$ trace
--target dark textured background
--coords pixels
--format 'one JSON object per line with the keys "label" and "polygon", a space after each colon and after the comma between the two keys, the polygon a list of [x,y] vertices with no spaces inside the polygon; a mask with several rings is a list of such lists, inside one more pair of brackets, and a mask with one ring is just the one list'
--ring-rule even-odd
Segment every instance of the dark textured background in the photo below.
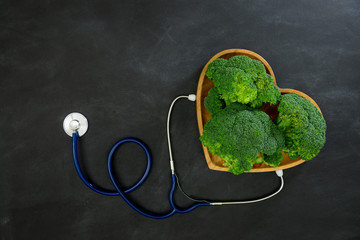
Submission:
{"label": "dark textured background", "polygon": [[[0,214],[0,239],[216,239],[344,239],[351,240],[360,239],[360,167],[359,152],[360,117],[358,104],[360,99],[360,1],[215,1],[114,1],[0,1],[0,6]],[[73,166],[71,152],[71,139],[62,130],[62,121],[69,112],[78,111],[86,115],[90,123],[89,131],[80,141],[82,164],[91,179],[99,185],[112,189],[106,170],[106,158],[108,150],[117,139],[132,136],[143,139],[151,149],[154,162],[149,178],[139,190],[130,195],[133,200],[150,210],[163,213],[169,210],[167,196],[170,185],[165,125],[168,106],[176,95],[194,93],[202,67],[216,53],[227,48],[243,48],[257,52],[269,62],[273,69],[280,87],[297,89],[310,95],[321,107],[328,124],[327,143],[317,158],[307,163],[285,171],[285,187],[282,193],[267,201],[251,205],[203,208],[184,215],[177,215],[162,221],[148,219],[136,213],[119,198],[98,195],[86,188],[79,179]],[[172,125],[174,153],[178,173],[184,188],[190,195],[215,200],[250,199],[267,195],[279,186],[279,179],[272,173],[234,175],[208,170],[198,138],[195,108],[193,103],[183,100],[175,106]],[[135,182],[145,167],[144,154],[136,145],[127,144],[118,151],[116,167],[122,185],[128,186]],[[185,207],[190,203],[177,193],[176,201]]]}

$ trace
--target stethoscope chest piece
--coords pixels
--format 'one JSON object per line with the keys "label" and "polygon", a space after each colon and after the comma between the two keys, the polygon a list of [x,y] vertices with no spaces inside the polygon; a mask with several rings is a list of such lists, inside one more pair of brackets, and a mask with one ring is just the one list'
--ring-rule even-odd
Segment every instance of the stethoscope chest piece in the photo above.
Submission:
{"label": "stethoscope chest piece", "polygon": [[83,136],[86,132],[88,128],[88,122],[86,117],[82,114],[77,112],[73,112],[73,113],[68,114],[65,118],[63,122],[63,126],[65,133],[71,137],[72,137],[72,134],[77,131],[79,135],[79,136]]}

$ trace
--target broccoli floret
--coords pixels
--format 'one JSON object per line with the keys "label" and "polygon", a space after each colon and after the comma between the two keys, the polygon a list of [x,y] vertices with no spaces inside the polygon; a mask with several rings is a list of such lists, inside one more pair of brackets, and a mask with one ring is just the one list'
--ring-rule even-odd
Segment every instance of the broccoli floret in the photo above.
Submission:
{"label": "broccoli floret", "polygon": [[227,60],[222,58],[218,58],[209,64],[206,72],[206,76],[210,79],[213,79],[213,76],[216,71],[220,69],[222,69],[226,66],[227,62]]}
{"label": "broccoli floret", "polygon": [[217,88],[213,88],[208,92],[208,96],[204,99],[204,103],[205,107],[210,113],[212,115],[214,115],[225,107],[225,103],[223,99],[221,99],[217,90]]}
{"label": "broccoli floret", "polygon": [[224,99],[227,105],[233,102],[248,103],[255,99],[257,94],[257,90],[255,85],[251,77],[242,70],[237,68],[226,67],[218,70],[214,72],[213,77],[213,82],[219,93],[222,99]]}
{"label": "broccoli floret", "polygon": [[281,163],[283,159],[283,155],[282,155],[281,151],[278,151],[271,155],[268,155],[264,154],[264,162],[268,165],[274,167],[278,167]]}
{"label": "broccoli floret", "polygon": [[[239,55],[237,56],[231,57],[228,61],[226,66],[229,67],[237,68],[242,70],[253,78],[253,77],[257,77],[257,70],[255,65],[253,59],[243,55]],[[265,74],[265,69],[264,72]]]}
{"label": "broccoli floret", "polygon": [[257,156],[259,152],[271,155],[284,147],[284,138],[282,134],[271,120],[267,114],[259,110],[251,108],[245,105],[237,103],[232,103],[215,115],[205,124],[203,133],[200,139],[204,145],[208,148],[211,153],[220,157],[224,160],[224,166],[229,166],[229,171],[237,175],[245,171],[249,171],[257,161]]}
{"label": "broccoli floret", "polygon": [[[263,151],[263,156],[257,157],[264,161],[267,165],[274,167],[276,167],[280,165],[283,159],[282,151],[285,145],[285,140],[284,135],[275,124],[270,124],[270,126],[271,136],[274,138],[265,142],[265,148]],[[276,143],[276,146],[274,146],[274,143]],[[276,148],[275,152],[273,149]],[[270,149],[269,151],[266,149]]]}
{"label": "broccoli floret", "polygon": [[266,73],[264,65],[260,61],[252,59],[243,55],[242,55],[232,57],[228,60],[220,58],[215,60],[209,64],[206,74],[213,82],[219,93],[225,101],[227,105],[233,102],[237,102],[245,104],[248,104],[253,107],[260,107],[265,101],[276,105],[280,96],[280,91],[274,84],[272,77]]}
{"label": "broccoli floret", "polygon": [[277,104],[279,99],[280,99],[281,93],[278,87],[274,85],[272,76],[268,74],[264,74],[262,77],[258,77],[258,78],[255,82],[255,84],[257,88],[257,98],[251,102],[251,107],[257,108],[261,106],[265,101],[274,105]]}
{"label": "broccoli floret", "polygon": [[257,76],[260,77],[261,77],[266,74],[266,70],[263,64],[261,64],[263,63],[257,60],[253,59],[252,58],[253,65],[254,63],[254,68]]}
{"label": "broccoli floret", "polygon": [[285,146],[289,154],[289,158],[294,159],[299,157],[305,160],[310,160],[317,155],[325,144],[326,123],[323,117],[317,108],[308,100],[296,94],[286,94],[281,97],[282,98],[278,107],[279,114],[276,120],[278,127],[285,135]]}

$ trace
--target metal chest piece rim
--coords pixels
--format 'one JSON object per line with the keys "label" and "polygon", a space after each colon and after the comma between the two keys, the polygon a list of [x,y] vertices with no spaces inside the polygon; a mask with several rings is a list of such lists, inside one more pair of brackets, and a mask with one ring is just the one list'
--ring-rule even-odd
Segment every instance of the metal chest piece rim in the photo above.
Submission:
{"label": "metal chest piece rim", "polygon": [[86,117],[82,114],[77,112],[73,112],[73,113],[68,114],[65,118],[63,122],[63,126],[65,133],[71,137],[72,137],[72,134],[77,131],[80,137],[84,135],[86,132],[88,128],[88,122]]}

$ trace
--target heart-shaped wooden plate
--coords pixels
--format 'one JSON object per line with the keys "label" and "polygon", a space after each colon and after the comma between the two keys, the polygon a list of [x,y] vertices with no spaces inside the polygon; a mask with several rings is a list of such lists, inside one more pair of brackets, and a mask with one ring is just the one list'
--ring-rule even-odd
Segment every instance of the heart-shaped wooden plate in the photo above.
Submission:
{"label": "heart-shaped wooden plate", "polygon": [[[211,119],[210,114],[206,109],[204,105],[204,98],[208,95],[208,91],[214,86],[212,81],[206,77],[205,73],[206,73],[208,65],[217,58],[221,58],[228,59],[236,55],[245,55],[253,59],[261,61],[265,67],[268,74],[272,76],[274,80],[274,84],[277,86],[276,80],[272,69],[265,59],[259,55],[251,51],[242,49],[229,49],[221,52],[212,57],[205,66],[202,71],[199,80],[197,89],[196,100],[196,104],[197,118],[200,135],[202,135],[205,123]],[[290,168],[299,165],[305,161],[299,158],[295,159],[290,159],[286,153],[283,153],[283,160],[281,164],[276,168],[269,166],[264,163],[254,165],[253,169],[250,170],[250,172],[266,172],[273,171]],[[223,160],[219,157],[210,153],[207,147],[203,146],[204,154],[209,168],[213,170],[224,171],[228,171],[228,167],[222,166]],[[279,88],[282,94],[292,93],[297,94],[309,100],[322,112],[314,100],[304,93],[296,90],[290,89],[283,89]],[[262,110],[268,113],[273,119],[277,113],[276,107],[266,106],[266,105],[262,107]]]}

